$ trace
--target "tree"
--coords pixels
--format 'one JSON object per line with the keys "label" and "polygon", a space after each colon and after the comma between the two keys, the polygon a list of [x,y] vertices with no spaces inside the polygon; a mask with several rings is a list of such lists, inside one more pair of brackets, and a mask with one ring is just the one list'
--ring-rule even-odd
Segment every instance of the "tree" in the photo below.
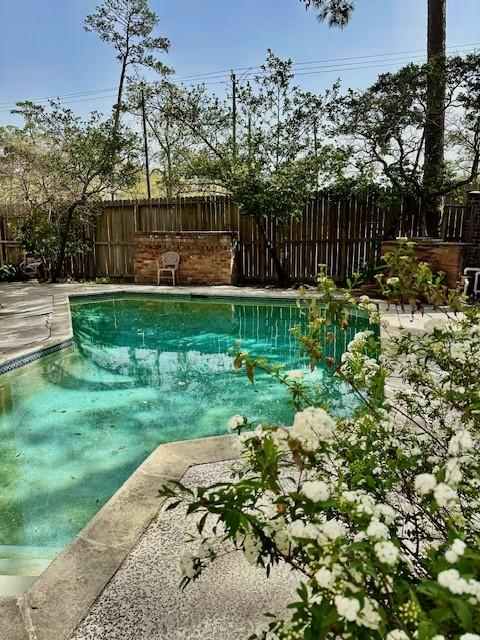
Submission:
{"label": "tree", "polygon": [[[425,214],[425,232],[434,237],[438,236],[442,201],[440,196],[434,195],[436,185],[441,184],[445,168],[444,164],[445,152],[445,102],[447,89],[445,74],[446,46],[446,0],[427,0],[428,23],[427,28],[427,47],[428,57],[427,96],[424,144],[425,163],[423,192],[432,194],[422,204]],[[311,7],[316,10],[320,21],[328,20],[329,26],[345,26],[348,22],[354,9],[355,3],[347,0],[301,0],[307,8]]]}
{"label": "tree", "polygon": [[330,27],[339,27],[343,28],[349,21],[355,5],[354,1],[348,0],[299,0],[305,5],[307,9],[311,7],[313,9],[317,12],[317,17],[320,22],[327,21]]}
{"label": "tree", "polygon": [[373,170],[384,184],[393,189],[394,194],[405,199],[409,209],[422,210],[423,233],[432,232],[428,211],[424,204],[443,197],[476,179],[479,174],[480,148],[480,55],[471,54],[465,58],[457,57],[449,58],[444,64],[446,91],[440,116],[448,125],[445,141],[448,160],[433,180],[424,150],[428,117],[429,81],[436,68],[436,62],[420,65],[411,64],[394,73],[382,74],[374,84],[365,91],[350,90],[343,96],[335,95],[330,104],[330,114],[334,123],[333,131],[340,143],[346,144],[353,150],[352,161],[359,173]]}
{"label": "tree", "polygon": [[126,188],[133,184],[138,172],[136,139],[134,135],[115,126],[112,120],[103,121],[96,111],[85,121],[53,101],[48,108],[27,102],[20,103],[17,112],[23,116],[25,123],[23,128],[8,127],[0,131],[0,143],[7,153],[0,167],[0,185],[4,191],[9,190],[10,200],[25,202],[26,212],[15,224],[16,237],[30,253],[42,259],[46,272],[54,283],[60,277],[67,257],[83,253],[87,248],[82,238],[85,226],[92,222],[99,202],[108,191]]}
{"label": "tree", "polygon": [[139,67],[147,68],[162,74],[170,71],[158,58],[159,53],[168,51],[169,41],[165,38],[152,36],[152,32],[158,23],[158,16],[148,8],[148,0],[105,0],[85,20],[85,30],[90,31],[95,31],[103,41],[112,44],[117,54],[121,67],[116,104],[114,108],[114,131],[119,125],[123,94],[129,66],[139,69]]}
{"label": "tree", "polygon": [[190,148],[193,144],[191,132],[173,116],[173,108],[179,92],[178,86],[166,80],[160,81],[146,84],[133,82],[129,83],[128,94],[124,108],[129,113],[139,118],[143,116],[141,100],[143,90],[146,123],[148,130],[151,134],[149,147],[153,149],[152,158],[156,165],[151,173],[156,173],[156,182],[161,192],[170,199],[187,187],[187,178],[190,155]]}
{"label": "tree", "polygon": [[285,283],[288,279],[287,261],[279,253],[276,246],[276,226],[281,226],[301,215],[306,202],[318,185],[319,171],[329,174],[341,171],[342,165],[336,151],[320,139],[323,99],[292,85],[292,61],[281,61],[270,52],[261,71],[251,82],[235,87],[235,99],[231,104],[207,93],[203,87],[180,91],[172,91],[171,118],[190,132],[189,175],[198,185],[231,193],[242,214],[253,218],[262,236],[280,282]]}
{"label": "tree", "polygon": [[[447,81],[445,76],[446,46],[446,0],[428,0],[428,31],[427,42],[429,69],[427,80],[427,95],[425,133],[425,167],[424,172],[425,192],[431,191],[430,186],[440,183],[444,172],[445,152],[445,103],[447,91]],[[424,201],[424,205],[426,221],[426,232],[433,237],[438,236],[442,205],[442,201],[440,197],[433,196]]]}

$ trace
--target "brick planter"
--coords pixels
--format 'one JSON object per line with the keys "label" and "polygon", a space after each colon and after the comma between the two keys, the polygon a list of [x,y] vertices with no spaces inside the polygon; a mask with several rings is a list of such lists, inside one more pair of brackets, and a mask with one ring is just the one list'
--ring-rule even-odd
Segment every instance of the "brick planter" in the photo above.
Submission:
{"label": "brick planter", "polygon": [[[199,284],[204,285],[227,285],[236,283],[236,250],[237,240],[235,232],[222,231],[202,232],[195,231],[187,232],[167,232],[154,231],[150,232],[135,232],[134,237],[134,271],[135,283],[142,284],[157,284],[157,260],[161,260],[161,256],[168,251],[174,251],[180,255],[180,262],[177,274],[179,285]],[[162,280],[162,284],[168,283],[168,279]]]}
{"label": "brick planter", "polygon": [[[469,247],[469,243],[446,242],[441,240],[430,238],[412,238],[411,240],[416,243],[415,250],[416,257],[421,261],[427,262],[430,266],[433,272],[443,271],[445,274],[444,281],[447,286],[451,288],[455,288],[465,266],[465,258],[466,252]],[[381,248],[382,255],[387,252],[398,247],[397,241],[383,241]]]}

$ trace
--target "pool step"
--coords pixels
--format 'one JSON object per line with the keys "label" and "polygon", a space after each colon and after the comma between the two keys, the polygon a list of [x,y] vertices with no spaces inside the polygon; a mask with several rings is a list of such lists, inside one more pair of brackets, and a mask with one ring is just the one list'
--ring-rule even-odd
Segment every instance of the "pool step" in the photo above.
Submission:
{"label": "pool step", "polygon": [[30,586],[36,580],[38,576],[28,576],[6,575],[0,575],[0,597],[15,596],[21,596]]}
{"label": "pool step", "polygon": [[58,547],[21,546],[16,545],[0,545],[0,575],[21,576],[39,576],[53,560],[63,549]]}
{"label": "pool step", "polygon": [[63,550],[63,547],[31,546],[33,545],[0,545],[0,558],[30,557],[47,558],[53,559],[57,555]]}
{"label": "pool step", "polygon": [[37,558],[0,558],[0,575],[25,576],[39,576],[48,566],[51,563],[52,559]]}

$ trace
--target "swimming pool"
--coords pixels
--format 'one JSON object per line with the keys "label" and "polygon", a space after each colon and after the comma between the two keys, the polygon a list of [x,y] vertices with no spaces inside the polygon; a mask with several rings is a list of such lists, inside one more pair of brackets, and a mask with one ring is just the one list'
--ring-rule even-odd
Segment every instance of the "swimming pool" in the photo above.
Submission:
{"label": "swimming pool", "polygon": [[[0,576],[37,576],[79,531],[158,444],[226,433],[227,420],[236,413],[289,425],[294,413],[286,394],[279,385],[260,374],[253,388],[244,374],[234,371],[229,351],[240,341],[243,349],[285,364],[288,369],[309,368],[306,360],[299,356],[297,344],[289,330],[292,325],[303,320],[295,304],[287,301],[267,301],[169,296],[130,296],[71,300],[74,345],[0,377]],[[349,390],[326,367],[314,373],[335,413],[350,413],[356,404]],[[345,335],[342,331],[326,349],[337,361],[355,332],[365,329],[366,319],[357,317]]]}

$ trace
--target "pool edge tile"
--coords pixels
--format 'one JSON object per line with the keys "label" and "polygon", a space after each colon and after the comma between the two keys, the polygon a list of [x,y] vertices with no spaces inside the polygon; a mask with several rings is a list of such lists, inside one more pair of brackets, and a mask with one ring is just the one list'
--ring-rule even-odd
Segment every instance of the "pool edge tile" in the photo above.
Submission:
{"label": "pool edge tile", "polygon": [[19,355],[9,360],[4,361],[0,366],[0,375],[8,372],[23,366],[43,357],[60,350],[68,347],[73,344],[73,337],[59,342],[53,343],[38,349],[38,348],[22,355]]}

